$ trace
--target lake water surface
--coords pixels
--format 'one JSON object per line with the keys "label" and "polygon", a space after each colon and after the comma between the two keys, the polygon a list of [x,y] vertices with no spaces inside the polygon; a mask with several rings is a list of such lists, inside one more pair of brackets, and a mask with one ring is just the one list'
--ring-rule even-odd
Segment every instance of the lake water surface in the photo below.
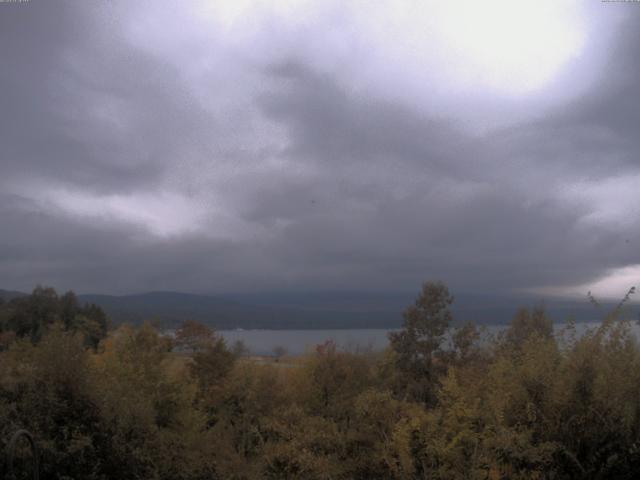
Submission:
{"label": "lake water surface", "polygon": [[[388,333],[396,330],[388,329],[334,329],[330,330],[222,330],[218,331],[230,345],[239,340],[243,341],[253,355],[272,355],[275,347],[284,347],[289,354],[298,355],[314,349],[316,345],[320,344],[328,340],[333,340],[339,348],[352,350],[363,349],[383,350],[388,344]],[[485,327],[485,338],[498,333],[506,327],[502,325],[490,325]],[[579,334],[599,324],[597,323],[577,323],[576,330]],[[640,326],[634,322],[631,327],[636,336],[640,339]],[[560,323],[554,326],[558,333],[566,324]]]}

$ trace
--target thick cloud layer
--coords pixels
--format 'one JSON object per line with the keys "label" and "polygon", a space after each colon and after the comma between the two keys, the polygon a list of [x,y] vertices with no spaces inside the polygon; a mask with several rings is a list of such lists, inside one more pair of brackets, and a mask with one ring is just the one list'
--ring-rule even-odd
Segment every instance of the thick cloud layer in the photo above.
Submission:
{"label": "thick cloud layer", "polygon": [[[637,212],[640,140],[636,130],[640,120],[639,7],[605,4],[584,11],[584,45],[548,83],[529,90],[496,87],[479,74],[451,84],[441,55],[425,49],[425,65],[415,61],[415,44],[384,36],[399,29],[381,30],[363,2],[306,2],[292,13],[259,4],[243,11],[211,9],[208,2],[111,2],[36,1],[0,4],[0,226],[0,287],[25,290],[40,282],[79,291],[122,292],[164,289],[204,292],[334,289],[413,291],[424,279],[440,278],[459,291],[538,290],[561,293],[578,290],[622,268],[627,274],[640,264],[640,216]],[[447,52],[446,42],[433,50]]]}

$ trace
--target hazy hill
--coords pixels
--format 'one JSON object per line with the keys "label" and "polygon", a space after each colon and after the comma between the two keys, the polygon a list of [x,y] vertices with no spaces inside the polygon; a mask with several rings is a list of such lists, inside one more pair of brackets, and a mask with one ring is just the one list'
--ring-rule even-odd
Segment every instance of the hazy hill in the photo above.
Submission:
{"label": "hazy hill", "polygon": [[17,297],[24,296],[26,295],[26,293],[15,291],[6,290],[0,289],[0,299],[7,301]]}
{"label": "hazy hill", "polygon": [[171,292],[151,292],[137,295],[114,296],[104,295],[80,295],[80,300],[99,304],[115,322],[131,322],[136,323],[147,319],[156,320],[167,326],[172,326],[186,319],[193,319],[210,324],[219,329],[250,328],[377,328],[392,327],[400,324],[400,311],[378,311],[316,308],[312,306],[282,304],[278,302],[264,303],[250,297],[240,299],[229,297],[200,295]]}
{"label": "hazy hill", "polygon": [[[402,313],[406,307],[413,304],[417,292],[377,293],[355,292],[308,292],[306,293],[270,293],[229,295],[224,297],[240,303],[265,306],[294,308],[305,311],[324,313],[325,319],[338,311],[347,320],[351,316],[366,315],[379,320],[386,326],[392,327],[399,326],[402,321]],[[604,313],[614,308],[616,304],[603,302],[601,309],[597,309],[585,299],[547,299],[540,297],[521,295],[493,294],[477,294],[464,293],[454,294],[455,300],[452,308],[455,321],[459,323],[470,321],[480,324],[508,324],[519,307],[533,307],[543,305],[554,321],[561,322],[573,317],[578,322],[598,321]],[[633,316],[637,318],[637,306],[631,307]]]}
{"label": "hazy hill", "polygon": [[[401,325],[403,310],[414,301],[415,293],[318,292],[238,294],[212,296],[172,292],[151,292],[141,294],[120,296],[92,294],[78,295],[82,302],[96,303],[104,309],[115,324],[124,322],[137,323],[147,320],[154,320],[167,327],[175,326],[185,319],[194,319],[211,325],[219,329],[259,329],[395,328]],[[532,307],[543,303],[554,321],[564,321],[573,316],[578,321],[594,321],[599,319],[604,311],[613,308],[613,304],[605,304],[600,312],[585,300],[544,300],[540,298],[521,296],[461,294],[456,296],[453,311],[456,322],[472,321],[479,324],[505,324],[509,322],[518,308],[522,306]],[[7,299],[26,294],[20,292],[0,290],[0,298]],[[637,319],[637,306],[633,306],[631,315]]]}
{"label": "hazy hill", "polygon": [[[187,318],[198,320],[212,325],[219,329],[246,328],[298,329],[321,328],[393,328],[401,325],[403,310],[414,301],[414,294],[408,293],[319,292],[315,293],[269,293],[214,296],[188,294],[173,292],[153,292],[137,295],[116,296],[98,295],[81,295],[81,300],[96,303],[104,308],[115,322],[139,322],[145,319],[156,319],[169,327]],[[603,314],[585,300],[545,300],[534,297],[498,295],[483,295],[463,294],[456,296],[453,311],[457,322],[473,321],[479,324],[505,324],[509,322],[518,308],[522,306],[530,307],[544,304],[554,321],[563,321],[573,316],[577,321],[596,321]],[[613,304],[605,304],[602,309],[612,308]]]}

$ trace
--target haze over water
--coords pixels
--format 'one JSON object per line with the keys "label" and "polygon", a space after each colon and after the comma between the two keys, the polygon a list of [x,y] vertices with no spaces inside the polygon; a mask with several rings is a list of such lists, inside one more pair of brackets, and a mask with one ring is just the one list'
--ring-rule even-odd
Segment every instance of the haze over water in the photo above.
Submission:
{"label": "haze over water", "polygon": [[[388,333],[397,330],[393,329],[338,329],[316,330],[238,330],[222,330],[218,332],[227,342],[231,346],[238,340],[242,341],[252,355],[273,355],[274,347],[284,347],[290,355],[299,355],[314,350],[315,346],[329,340],[333,340],[339,348],[353,351],[370,349],[376,351],[386,348],[388,344]],[[508,327],[503,325],[484,326],[484,336],[489,338]],[[588,329],[598,327],[598,322],[576,323],[576,331],[579,336]],[[631,322],[632,330],[636,338],[640,338],[640,325],[636,322]],[[555,323],[554,327],[557,335],[567,324],[565,323]]]}

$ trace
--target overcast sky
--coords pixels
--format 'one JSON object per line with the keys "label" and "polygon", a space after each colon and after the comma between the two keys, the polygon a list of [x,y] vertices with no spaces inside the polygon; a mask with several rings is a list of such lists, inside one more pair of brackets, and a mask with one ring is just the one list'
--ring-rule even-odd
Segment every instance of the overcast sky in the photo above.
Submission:
{"label": "overcast sky", "polygon": [[37,282],[80,292],[126,293],[154,290],[204,292],[325,290],[414,291],[426,279],[442,279],[456,291],[484,292],[513,290],[622,296],[640,276],[640,3],[548,0],[390,1],[105,0],[65,1],[0,2],[0,288],[30,290]]}

